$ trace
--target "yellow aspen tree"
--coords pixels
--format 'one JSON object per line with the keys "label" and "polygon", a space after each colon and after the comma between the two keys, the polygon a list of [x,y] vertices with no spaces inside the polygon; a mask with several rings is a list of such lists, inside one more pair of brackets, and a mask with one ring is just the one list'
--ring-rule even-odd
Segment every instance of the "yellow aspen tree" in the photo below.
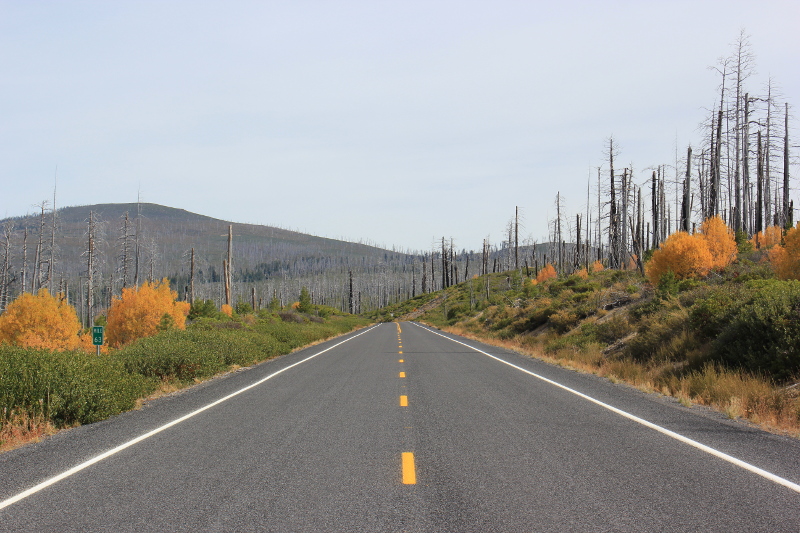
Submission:
{"label": "yellow aspen tree", "polygon": [[557,273],[555,269],[552,264],[548,263],[547,265],[540,270],[536,278],[536,283],[541,283],[548,280],[557,278]]}
{"label": "yellow aspen tree", "polygon": [[784,238],[785,245],[776,244],[769,252],[769,259],[778,278],[786,280],[791,279],[800,280],[800,225],[788,230]]}
{"label": "yellow aspen tree", "polygon": [[712,269],[719,270],[727,266],[735,260],[738,250],[734,233],[725,223],[719,215],[706,219],[702,224],[700,230],[700,235],[706,242],[713,261]]}
{"label": "yellow aspen tree", "polygon": [[677,279],[695,278],[705,276],[713,268],[714,260],[706,239],[698,235],[691,235],[683,231],[679,231],[669,236],[653,254],[645,269],[646,276],[653,285],[657,285],[662,275],[671,270]]}
{"label": "yellow aspen tree", "polygon": [[783,238],[783,230],[778,226],[771,226],[762,231],[757,233],[750,241],[754,248],[759,249],[770,249],[776,245],[780,245]]}
{"label": "yellow aspen tree", "polygon": [[109,310],[107,320],[107,332],[109,344],[115,348],[132,342],[139,338],[155,335],[159,330],[159,325],[167,323],[178,329],[185,329],[185,323],[190,307],[189,302],[177,302],[177,292],[170,290],[168,280],[164,279],[160,282],[152,283],[146,282],[139,287],[124,288],[121,297],[115,297]]}
{"label": "yellow aspen tree", "polygon": [[43,287],[36,294],[24,293],[11,303],[0,317],[0,342],[23,347],[56,350],[73,350],[85,347],[80,335],[81,325],[74,308],[60,298],[52,296],[47,289]]}

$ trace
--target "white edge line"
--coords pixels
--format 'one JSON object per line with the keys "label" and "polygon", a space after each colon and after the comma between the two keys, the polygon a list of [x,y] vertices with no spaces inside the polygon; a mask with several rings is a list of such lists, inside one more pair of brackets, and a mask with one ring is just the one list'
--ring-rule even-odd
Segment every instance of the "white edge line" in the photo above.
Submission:
{"label": "white edge line", "polygon": [[132,446],[195,416],[211,408],[245,392],[292,368],[308,361],[322,354],[374,329],[377,324],[357,334],[271,374],[249,385],[183,416],[98,455],[34,486],[18,494],[0,502],[0,510],[11,505],[85,469]]}
{"label": "white edge line", "polygon": [[499,358],[491,354],[462,342],[449,337],[424,326],[411,322],[416,326],[480,353],[566,391],[640,424],[712,455],[742,468],[794,491],[800,493],[800,485],[743,461],[739,459],[672,431],[610,405],[521,367]]}

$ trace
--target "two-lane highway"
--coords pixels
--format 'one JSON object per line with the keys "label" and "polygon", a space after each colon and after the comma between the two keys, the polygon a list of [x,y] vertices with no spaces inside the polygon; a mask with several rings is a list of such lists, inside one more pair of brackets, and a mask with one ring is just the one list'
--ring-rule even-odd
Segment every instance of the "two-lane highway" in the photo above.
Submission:
{"label": "two-lane highway", "polygon": [[383,324],[217,379],[104,422],[74,429],[0,456],[0,531],[796,531],[800,530],[800,495],[794,487],[800,480],[800,442],[770,434],[665,399],[410,323]]}

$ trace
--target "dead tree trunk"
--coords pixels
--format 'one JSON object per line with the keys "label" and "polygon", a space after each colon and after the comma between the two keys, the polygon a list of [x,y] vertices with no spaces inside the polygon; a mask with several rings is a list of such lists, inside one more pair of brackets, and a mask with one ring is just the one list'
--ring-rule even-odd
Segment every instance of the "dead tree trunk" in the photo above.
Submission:
{"label": "dead tree trunk", "polygon": [[232,305],[232,296],[231,294],[232,278],[232,225],[229,225],[227,245],[227,261],[225,264],[225,299],[227,305]]}
{"label": "dead tree trunk", "polygon": [[195,283],[194,285],[195,277],[195,252],[194,248],[191,249],[190,270],[190,288],[189,301],[192,306],[195,300]]}
{"label": "dead tree trunk", "polygon": [[96,250],[96,219],[93,211],[90,211],[90,215],[88,223],[88,228],[87,257],[87,281],[86,304],[87,313],[85,326],[89,327],[93,324],[94,292],[95,256]]}
{"label": "dead tree trunk", "polygon": [[763,196],[764,174],[764,154],[762,142],[762,134],[760,129],[757,134],[757,202],[755,212],[755,225],[754,234],[763,231]]}
{"label": "dead tree trunk", "polygon": [[517,205],[515,208],[515,225],[514,229],[515,233],[514,238],[514,255],[515,259],[514,268],[519,270],[519,256],[518,252],[519,246],[519,208]]}
{"label": "dead tree trunk", "polygon": [[788,103],[785,103],[785,118],[784,141],[783,166],[783,193],[782,226],[787,228],[793,225],[793,213],[790,209],[789,194],[789,126]]}
{"label": "dead tree trunk", "polygon": [[681,229],[688,233],[690,229],[691,207],[690,202],[691,180],[691,162],[692,150],[690,146],[687,151],[686,171],[685,178],[683,185],[683,197],[681,215]]}

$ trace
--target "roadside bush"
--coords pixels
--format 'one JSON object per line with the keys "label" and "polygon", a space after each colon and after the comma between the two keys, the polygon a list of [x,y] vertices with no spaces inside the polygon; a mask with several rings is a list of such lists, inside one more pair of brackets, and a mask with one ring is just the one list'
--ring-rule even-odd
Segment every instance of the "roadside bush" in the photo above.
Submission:
{"label": "roadside bush", "polygon": [[[721,332],[713,344],[714,355],[726,364],[737,366],[749,371],[765,372],[780,380],[789,378],[800,370],[800,281],[757,280],[746,283],[743,301],[731,303],[728,312],[715,308],[718,316],[726,321],[721,325],[722,319],[713,322]],[[715,303],[718,308],[728,303],[721,299]]]}
{"label": "roadside bush", "polygon": [[152,383],[141,376],[128,373],[118,357],[98,356],[79,351],[58,352],[28,349],[0,345],[0,418],[18,408],[50,419],[62,426],[77,423],[85,424],[104,419],[134,407],[137,398],[152,390]]}
{"label": "roadside bush", "polygon": [[[170,290],[168,282],[165,278],[162,282],[152,284],[146,281],[141,287],[123,288],[121,297],[115,297],[108,312],[108,344],[114,347],[119,347],[132,342],[137,339],[154,335],[159,332],[160,324],[162,330],[169,326],[184,330],[186,318],[190,310],[189,302],[176,302],[177,292]],[[171,317],[164,322],[164,314]]]}
{"label": "roadside bush", "polygon": [[81,326],[74,308],[61,299],[50,295],[47,289],[41,289],[36,295],[24,293],[14,300],[0,316],[0,342],[22,347],[60,350],[91,349],[91,339],[81,339],[79,335]]}
{"label": "roadside bush", "polygon": [[637,334],[628,341],[624,351],[626,355],[640,362],[653,361],[661,362],[668,361],[676,361],[684,358],[687,352],[696,348],[698,344],[695,336],[691,331],[688,313],[683,309],[679,308],[655,314],[641,321],[637,329]]}

